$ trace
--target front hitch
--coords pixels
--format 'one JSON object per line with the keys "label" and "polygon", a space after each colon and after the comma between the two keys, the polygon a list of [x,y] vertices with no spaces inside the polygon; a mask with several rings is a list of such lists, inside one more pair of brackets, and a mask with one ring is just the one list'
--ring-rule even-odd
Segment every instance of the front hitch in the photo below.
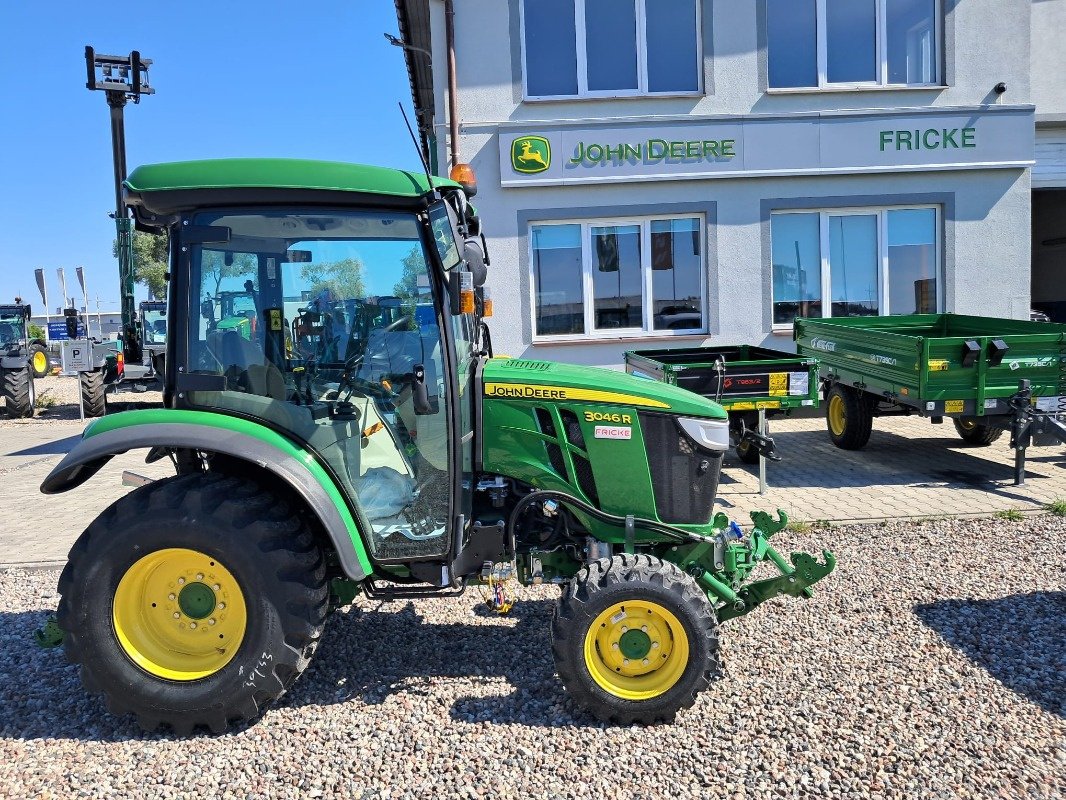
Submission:
{"label": "front hitch", "polygon": [[[837,558],[829,551],[823,550],[824,563],[804,552],[791,553],[791,564],[769,544],[771,537],[787,527],[788,519],[784,511],[778,510],[776,520],[763,511],[752,512],[753,528],[746,538],[741,529],[723,514],[716,515],[713,526],[717,532],[701,544],[673,547],[667,557],[694,577],[715,604],[718,620],[723,621],[742,616],[767,600],[780,595],[808,598],[813,596],[812,585],[834,570]],[[746,579],[761,561],[771,561],[781,573],[775,577],[746,584]]]}

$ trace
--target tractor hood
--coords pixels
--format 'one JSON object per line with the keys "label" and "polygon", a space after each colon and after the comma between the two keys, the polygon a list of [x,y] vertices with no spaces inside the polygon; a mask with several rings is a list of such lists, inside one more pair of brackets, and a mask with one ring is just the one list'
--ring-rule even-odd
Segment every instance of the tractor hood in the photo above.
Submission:
{"label": "tractor hood", "polygon": [[486,363],[483,372],[485,397],[556,401],[575,401],[634,406],[648,410],[693,417],[724,419],[728,416],[720,405],[685,389],[608,369],[534,360],[494,358]]}

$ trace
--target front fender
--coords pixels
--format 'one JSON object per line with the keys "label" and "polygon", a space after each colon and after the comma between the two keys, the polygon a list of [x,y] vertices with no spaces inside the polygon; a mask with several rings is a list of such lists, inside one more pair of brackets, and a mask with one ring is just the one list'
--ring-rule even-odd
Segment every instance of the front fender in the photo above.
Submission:
{"label": "front fender", "polygon": [[86,428],[82,439],[45,478],[40,489],[45,494],[61,493],[81,485],[95,474],[114,456],[132,449],[162,447],[184,448],[229,455],[253,463],[277,476],[294,489],[321,522],[337,552],[342,569],[352,580],[362,580],[371,574],[372,569],[357,523],[334,482],[312,454],[285,437],[258,423],[213,413],[164,409],[154,409],[119,413],[99,419]]}

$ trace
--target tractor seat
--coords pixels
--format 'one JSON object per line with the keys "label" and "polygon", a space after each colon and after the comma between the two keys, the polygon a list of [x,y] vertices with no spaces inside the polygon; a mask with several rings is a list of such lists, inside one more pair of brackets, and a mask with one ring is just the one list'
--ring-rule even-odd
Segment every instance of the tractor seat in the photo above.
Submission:
{"label": "tractor seat", "polygon": [[235,331],[227,331],[222,335],[221,354],[222,365],[229,384],[249,393],[278,400],[284,400],[286,396],[286,389],[283,375],[276,365],[267,359],[263,350],[258,343],[247,340]]}

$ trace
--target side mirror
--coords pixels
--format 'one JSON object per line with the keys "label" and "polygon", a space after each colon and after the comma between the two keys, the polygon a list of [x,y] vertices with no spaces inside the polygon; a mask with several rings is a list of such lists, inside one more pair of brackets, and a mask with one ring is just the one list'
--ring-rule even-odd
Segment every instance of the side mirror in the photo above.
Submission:
{"label": "side mirror", "polygon": [[487,259],[482,242],[474,238],[469,238],[464,240],[464,249],[463,254],[468,270],[473,274],[473,287],[480,287],[484,285],[487,279]]}

